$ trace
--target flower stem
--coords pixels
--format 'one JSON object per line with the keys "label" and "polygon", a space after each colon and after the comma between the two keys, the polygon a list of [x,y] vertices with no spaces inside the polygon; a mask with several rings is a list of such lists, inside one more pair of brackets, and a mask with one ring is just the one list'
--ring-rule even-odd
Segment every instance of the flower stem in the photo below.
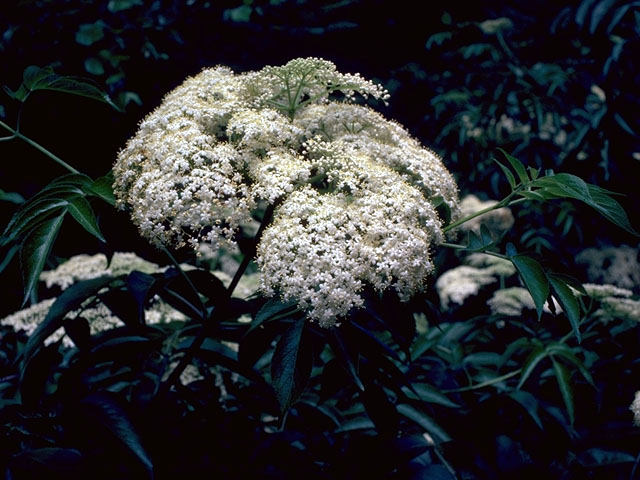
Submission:
{"label": "flower stem", "polygon": [[254,246],[251,251],[246,254],[236,272],[223,297],[215,308],[212,314],[204,323],[200,331],[180,361],[159,390],[160,394],[166,394],[173,386],[179,382],[180,376],[184,370],[191,362],[207,337],[212,333],[213,329],[227,312],[230,300],[234,290],[249,264],[255,255],[255,251],[258,242],[264,230],[270,222],[275,208],[275,205],[269,205],[266,210],[255,238]]}
{"label": "flower stem", "polygon": [[1,138],[0,140],[7,140],[15,138],[18,138],[24,141],[47,156],[54,161],[67,170],[72,173],[80,173],[80,172],[44,147],[18,131],[12,128],[4,122],[0,121],[0,126],[13,133],[11,136]]}

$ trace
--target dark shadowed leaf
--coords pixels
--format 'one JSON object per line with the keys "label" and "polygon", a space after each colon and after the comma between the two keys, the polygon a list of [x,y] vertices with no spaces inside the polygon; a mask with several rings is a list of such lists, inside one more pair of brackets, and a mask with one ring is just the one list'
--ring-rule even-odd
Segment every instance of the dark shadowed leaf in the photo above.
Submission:
{"label": "dark shadowed leaf", "polygon": [[312,356],[309,345],[302,341],[304,328],[306,324],[306,320],[302,318],[293,323],[282,335],[276,346],[271,365],[271,376],[277,399],[282,413],[286,412],[302,393],[310,377],[312,362]]}
{"label": "dark shadowed leaf", "polygon": [[85,397],[81,402],[78,414],[87,422],[87,428],[94,426],[96,435],[110,435],[126,449],[134,455],[147,473],[147,478],[153,479],[153,464],[143,445],[132,420],[117,397],[108,393],[96,393]]}
{"label": "dark shadowed leaf", "polygon": [[553,274],[548,274],[547,278],[548,278],[553,296],[557,299],[569,320],[578,342],[579,344],[581,341],[581,337],[579,329],[580,316],[580,307],[577,299],[567,284],[562,279],[562,277],[558,277]]}
{"label": "dark shadowed leaf", "polygon": [[451,438],[430,416],[408,404],[399,404],[397,407],[398,414],[399,413],[413,421],[419,425],[435,439],[436,443],[450,441]]}
{"label": "dark shadowed leaf", "polygon": [[133,270],[127,277],[127,286],[129,291],[135,299],[137,307],[138,322],[144,325],[145,307],[147,302],[154,292],[154,285],[156,285],[156,279],[154,276],[138,271]]}
{"label": "dark shadowed leaf", "polygon": [[46,221],[28,233],[25,237],[20,250],[20,261],[21,269],[24,281],[24,291],[23,306],[27,302],[32,290],[35,288],[48,256],[64,219],[64,213],[54,218]]}
{"label": "dark shadowed leaf", "polygon": [[522,368],[520,381],[516,388],[520,389],[541,361],[547,357],[548,353],[545,349],[541,347],[536,347],[530,354],[525,361]]}
{"label": "dark shadowed leaf", "polygon": [[511,257],[510,258],[521,277],[525,286],[532,296],[535,304],[539,320],[540,318],[546,301],[549,295],[549,282],[545,273],[541,265],[534,259],[525,255],[519,254]]}
{"label": "dark shadowed leaf", "polygon": [[63,325],[65,315],[74,310],[78,309],[85,300],[97,294],[99,290],[107,285],[113,279],[110,277],[100,277],[79,282],[67,288],[56,300],[51,307],[46,317],[38,326],[28,339],[23,355],[23,369],[36,352],[41,346],[45,339],[49,337],[52,333]]}
{"label": "dark shadowed leaf", "polygon": [[78,478],[86,474],[83,455],[77,450],[68,448],[51,447],[25,450],[13,456],[9,462],[7,473],[7,478],[16,480],[36,478]]}
{"label": "dark shadowed leaf", "polygon": [[573,393],[570,380],[570,374],[566,367],[558,362],[551,356],[552,361],[555,374],[558,384],[566,409],[569,419],[570,425],[574,424],[575,417],[574,410]]}

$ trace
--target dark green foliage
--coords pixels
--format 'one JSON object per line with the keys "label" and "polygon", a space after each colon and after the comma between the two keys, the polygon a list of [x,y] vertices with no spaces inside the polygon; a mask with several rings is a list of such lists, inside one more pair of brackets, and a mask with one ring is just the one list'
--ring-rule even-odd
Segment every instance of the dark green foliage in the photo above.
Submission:
{"label": "dark green foliage", "polygon": [[[40,272],[79,252],[135,251],[171,266],[155,275],[139,272],[78,282],[59,295],[44,321],[31,336],[0,325],[0,470],[8,478],[230,478],[331,479],[634,478],[638,468],[637,431],[628,408],[638,387],[638,327],[630,318],[601,318],[603,304],[587,296],[570,258],[585,246],[637,240],[635,206],[640,196],[625,185],[638,176],[639,131],[637,83],[638,5],[634,1],[584,0],[561,6],[548,1],[507,5],[497,2],[429,5],[429,16],[416,15],[416,8],[383,2],[256,1],[194,2],[118,0],[15,1],[0,7],[0,61],[6,67],[0,120],[11,126],[0,138],[3,158],[0,220],[7,226],[0,238],[3,314],[56,293],[37,286]],[[457,253],[484,252],[511,260],[518,274],[489,286],[470,307],[442,310],[431,281],[423,294],[403,304],[393,292],[365,292],[365,305],[329,331],[309,322],[293,300],[233,297],[218,278],[202,269],[184,271],[179,265],[194,258],[182,252],[177,260],[149,249],[116,211],[109,166],[140,120],[176,84],[205,66],[227,64],[239,72],[309,54],[324,56],[345,70],[376,78],[393,92],[386,114],[406,125],[421,141],[442,154],[465,192],[485,192],[491,197],[507,196],[518,221],[512,230],[499,235],[485,227],[462,238],[454,253],[433,252],[438,276],[454,265]],[[531,292],[535,307],[514,318],[491,313],[484,300],[493,290],[522,285]],[[24,134],[36,140],[91,175],[49,170],[45,152],[15,146]],[[159,299],[188,317],[186,321],[149,325],[145,309]],[[121,323],[109,330],[95,333],[83,310],[103,303]],[[190,358],[180,381],[169,380],[183,358]],[[71,342],[50,342],[50,335],[61,326]],[[242,238],[241,253],[253,255],[256,241]],[[451,212],[441,203],[439,212],[446,226],[451,224]],[[24,290],[16,279],[18,263],[24,274]],[[620,198],[599,185],[628,194]]]}

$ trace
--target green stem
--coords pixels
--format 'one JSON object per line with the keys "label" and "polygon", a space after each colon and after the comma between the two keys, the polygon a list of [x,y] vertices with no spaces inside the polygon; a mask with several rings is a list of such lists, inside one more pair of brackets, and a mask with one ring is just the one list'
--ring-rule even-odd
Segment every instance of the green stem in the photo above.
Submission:
{"label": "green stem", "polygon": [[200,297],[200,294],[191,280],[181,267],[179,263],[171,253],[166,247],[162,247],[162,249],[169,258],[182,277],[187,283],[194,293],[196,298],[198,299],[199,307],[202,317],[201,319],[204,321],[206,317],[206,308]]}
{"label": "green stem", "polygon": [[229,303],[234,290],[249,264],[255,254],[255,250],[264,230],[270,222],[275,208],[275,205],[269,205],[266,210],[255,238],[255,245],[253,251],[247,253],[237,270],[230,284],[227,288],[223,297],[215,308],[211,316],[207,319],[202,328],[178,364],[160,388],[160,392],[164,394],[168,393],[171,388],[179,382],[180,376],[184,370],[191,362],[207,337],[212,333],[213,329],[218,322],[226,314]]}
{"label": "green stem", "polygon": [[18,131],[12,128],[4,122],[0,121],[0,126],[13,133],[12,137],[5,137],[2,139],[18,138],[22,140],[50,158],[67,170],[72,173],[81,173],[57,156],[45,148],[41,145],[27,137]]}
{"label": "green stem", "polygon": [[443,393],[456,393],[461,392],[470,391],[483,388],[490,386],[516,376],[521,373],[522,369],[518,369],[509,373],[493,379],[482,382],[478,384],[460,388],[456,389],[447,390],[443,390]]}
{"label": "green stem", "polygon": [[[438,246],[441,246],[454,249],[463,250],[467,248],[467,246],[445,242],[438,244]],[[509,257],[505,255],[496,252],[486,251],[480,251],[476,253],[481,253],[493,256],[499,258],[507,260],[509,260]]]}
{"label": "green stem", "polygon": [[451,230],[472,219],[480,216],[497,209],[502,208],[508,205],[511,199],[515,194],[515,192],[513,192],[496,204],[476,212],[468,216],[454,222],[443,228],[443,233],[446,233]]}

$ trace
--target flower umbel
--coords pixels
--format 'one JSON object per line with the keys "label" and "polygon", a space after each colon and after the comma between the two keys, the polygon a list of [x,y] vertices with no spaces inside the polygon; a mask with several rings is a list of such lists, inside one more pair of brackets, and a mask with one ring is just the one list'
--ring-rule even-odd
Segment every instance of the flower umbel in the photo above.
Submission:
{"label": "flower umbel", "polygon": [[266,294],[296,299],[312,319],[329,327],[364,302],[360,293],[365,283],[380,291],[393,287],[404,301],[421,289],[432,268],[428,248],[443,240],[442,223],[433,204],[443,199],[455,218],[459,215],[457,186],[437,155],[421,146],[404,128],[365,106],[353,104],[356,94],[386,101],[388,94],[383,88],[357,75],[339,73],[330,61],[304,57],[280,66],[237,75],[223,67],[206,69],[168,94],[161,105],[143,120],[137,133],[120,153],[114,169],[115,191],[119,206],[128,207],[142,235],[156,245],[189,246],[198,250],[204,243],[216,248],[230,244],[241,227],[250,223],[254,212],[268,204],[277,206],[271,224],[264,230],[256,258],[261,274],[261,287]]}

